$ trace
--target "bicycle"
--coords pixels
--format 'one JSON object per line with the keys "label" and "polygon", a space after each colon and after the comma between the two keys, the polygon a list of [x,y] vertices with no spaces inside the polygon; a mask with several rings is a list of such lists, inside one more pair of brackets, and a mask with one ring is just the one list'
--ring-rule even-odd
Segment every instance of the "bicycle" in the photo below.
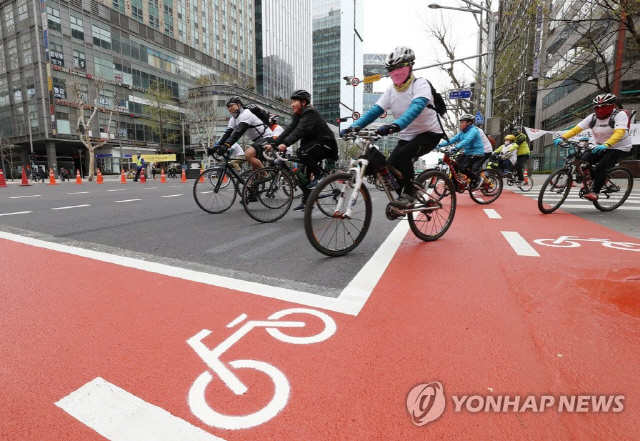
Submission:
{"label": "bicycle", "polygon": [[[568,148],[567,155],[561,168],[555,171],[545,180],[538,197],[538,208],[544,214],[551,214],[562,205],[568,196],[574,182],[584,184],[579,191],[579,197],[583,199],[586,194],[592,191],[594,170],[593,166],[581,160],[583,156],[589,149],[572,140],[561,144],[561,148]],[[605,212],[612,211],[621,206],[627,199],[633,189],[633,178],[630,171],[623,167],[615,166],[608,169],[606,178],[598,199],[592,202],[597,209]]]}
{"label": "bicycle", "polygon": [[[265,407],[249,415],[226,415],[217,411],[208,403],[206,389],[214,378],[210,371],[205,371],[197,377],[189,391],[188,399],[192,413],[207,425],[224,429],[234,430],[254,427],[270,420],[284,408],[290,395],[290,385],[285,375],[276,367],[265,362],[254,360],[234,360],[226,364],[219,358],[243,337],[253,329],[262,327],[273,337],[282,342],[293,344],[309,344],[321,342],[331,337],[337,329],[334,319],[322,312],[305,308],[291,308],[274,313],[265,320],[252,320],[245,323],[211,351],[201,342],[213,332],[205,329],[188,339],[187,343],[222,382],[236,395],[245,394],[249,388],[231,371],[241,369],[254,369],[267,375],[273,383],[273,397]],[[292,314],[308,314],[318,318],[323,322],[324,327],[318,334],[307,336],[294,336],[285,334],[278,328],[302,328],[308,324],[300,321],[284,321],[279,319]],[[232,328],[246,319],[247,314],[242,314],[226,326]]]}
{"label": "bicycle", "polygon": [[[385,209],[388,220],[395,220],[407,216],[412,233],[424,241],[433,241],[445,234],[454,219],[456,207],[456,198],[454,186],[447,176],[440,171],[432,170],[422,173],[414,182],[416,202],[413,208],[401,209],[390,204],[395,200],[392,192],[399,188],[392,173],[400,174],[386,163],[386,158],[372,142],[380,138],[376,131],[368,130],[362,130],[344,138],[353,140],[355,145],[363,151],[363,155],[353,162],[348,173],[338,173],[322,180],[310,194],[305,210],[304,223],[306,236],[313,247],[321,253],[331,257],[345,255],[357,247],[365,237],[372,219],[372,203],[368,189],[364,184],[365,176],[373,174],[385,185],[385,192],[390,202]],[[328,189],[336,186],[340,193],[335,197],[322,199],[318,197]]]}
{"label": "bicycle", "polygon": [[449,176],[453,183],[457,192],[462,193],[468,191],[471,198],[474,202],[483,205],[489,204],[495,201],[500,196],[503,189],[503,180],[499,173],[491,169],[483,169],[478,172],[483,181],[478,187],[471,186],[470,179],[459,171],[458,164],[461,153],[454,155],[448,148],[439,150],[444,153],[444,156],[438,165],[438,169]]}
{"label": "bicycle", "polygon": [[613,242],[608,239],[603,239],[593,238],[583,239],[573,236],[561,236],[557,239],[537,239],[533,241],[540,245],[555,247],[572,248],[580,247],[582,245],[578,242],[593,242],[600,243],[606,247],[615,249],[633,251],[640,251],[640,243],[618,242]]}
{"label": "bicycle", "polygon": [[[209,163],[206,168],[195,181],[193,189],[193,195],[196,202],[199,207],[206,212],[212,214],[219,214],[228,210],[236,200],[236,196],[242,197],[239,187],[240,185],[244,186],[246,181],[241,176],[230,164],[230,152],[227,152],[224,156],[220,156],[216,153],[209,155]],[[211,157],[214,160],[212,165]]]}
{"label": "bicycle", "polygon": [[[299,196],[306,201],[312,190],[305,188],[308,183],[300,170],[293,171],[286,162],[298,162],[297,158],[291,156],[286,158],[274,149],[271,155],[263,154],[264,158],[271,164],[266,167],[256,170],[249,175],[242,193],[242,198],[245,209],[251,218],[259,222],[267,223],[274,222],[282,218],[289,210],[294,199]],[[339,195],[339,190],[329,186],[323,193],[319,195],[317,199],[332,198],[336,199]],[[329,176],[333,161],[329,161],[323,169]]]}
{"label": "bicycle", "polygon": [[516,171],[512,170],[500,170],[499,165],[498,159],[503,159],[502,157],[499,158],[494,155],[493,154],[487,164],[487,168],[497,171],[501,176],[502,178],[506,180],[508,186],[516,186],[523,192],[528,192],[533,188],[534,184],[533,178],[530,176],[525,176],[524,180],[520,181]]}

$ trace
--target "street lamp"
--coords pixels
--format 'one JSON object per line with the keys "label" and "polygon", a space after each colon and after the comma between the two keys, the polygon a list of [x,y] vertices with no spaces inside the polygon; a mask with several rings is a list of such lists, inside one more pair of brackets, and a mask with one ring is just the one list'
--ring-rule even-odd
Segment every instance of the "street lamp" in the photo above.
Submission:
{"label": "street lamp", "polygon": [[429,4],[428,7],[432,9],[444,9],[455,10],[474,13],[479,15],[482,11],[478,9],[460,8],[444,6],[437,4]]}

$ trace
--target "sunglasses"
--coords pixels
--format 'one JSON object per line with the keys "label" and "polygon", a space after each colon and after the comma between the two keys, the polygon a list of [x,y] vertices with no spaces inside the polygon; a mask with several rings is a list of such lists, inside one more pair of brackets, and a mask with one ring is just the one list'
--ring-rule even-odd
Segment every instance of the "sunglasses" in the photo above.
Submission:
{"label": "sunglasses", "polygon": [[401,63],[393,66],[387,67],[387,71],[390,72],[391,72],[404,67],[411,66],[411,63]]}

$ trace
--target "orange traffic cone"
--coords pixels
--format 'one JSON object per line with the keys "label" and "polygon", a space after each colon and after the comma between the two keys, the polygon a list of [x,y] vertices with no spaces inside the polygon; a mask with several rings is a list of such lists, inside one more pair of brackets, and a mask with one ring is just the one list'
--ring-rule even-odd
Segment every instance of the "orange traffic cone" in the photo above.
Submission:
{"label": "orange traffic cone", "polygon": [[166,178],[165,173],[163,167],[161,170],[161,178],[160,183],[166,183]]}
{"label": "orange traffic cone", "polygon": [[25,167],[22,167],[22,183],[19,185],[22,186],[31,186],[31,185],[28,180]]}
{"label": "orange traffic cone", "polygon": [[120,178],[120,182],[121,184],[125,184],[127,183],[126,176],[124,169],[123,168],[121,174]]}
{"label": "orange traffic cone", "polygon": [[186,174],[184,169],[182,169],[181,182],[182,183],[187,183]]}
{"label": "orange traffic cone", "polygon": [[142,168],[140,176],[140,183],[146,183],[146,172],[145,168]]}
{"label": "orange traffic cone", "polygon": [[199,181],[200,183],[204,183],[205,182],[204,178],[204,174],[202,172],[204,172],[204,164],[201,164],[201,174]]}
{"label": "orange traffic cone", "polygon": [[81,177],[79,169],[77,169],[76,179],[76,183],[77,185],[81,185],[82,183],[82,177]]}
{"label": "orange traffic cone", "polygon": [[524,171],[524,183],[527,184],[528,184],[528,171],[526,168]]}
{"label": "orange traffic cone", "polygon": [[56,183],[56,182],[53,170],[51,168],[50,171],[49,176],[50,182],[46,185],[60,185]]}
{"label": "orange traffic cone", "polygon": [[97,174],[97,178],[96,183],[99,184],[103,184],[103,177],[99,168],[98,167]]}
{"label": "orange traffic cone", "polygon": [[7,186],[4,174],[2,169],[0,167],[0,187],[7,187]]}

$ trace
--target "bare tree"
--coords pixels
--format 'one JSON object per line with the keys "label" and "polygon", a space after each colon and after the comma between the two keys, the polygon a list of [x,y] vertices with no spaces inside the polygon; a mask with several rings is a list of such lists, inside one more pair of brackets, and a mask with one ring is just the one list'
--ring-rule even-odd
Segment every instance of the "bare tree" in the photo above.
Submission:
{"label": "bare tree", "polygon": [[8,163],[10,168],[11,174],[11,178],[13,181],[14,175],[13,167],[14,151],[19,148],[13,144],[9,139],[2,137],[4,138],[0,138],[0,170],[2,170],[4,163]]}
{"label": "bare tree", "polygon": [[160,152],[164,154],[164,148],[165,144],[172,144],[177,142],[181,134],[173,128],[180,124],[180,113],[177,106],[175,105],[176,101],[170,89],[163,83],[154,80],[150,85],[146,97],[148,103],[149,127],[159,140]]}
{"label": "bare tree", "polygon": [[187,119],[188,125],[187,129],[191,136],[191,139],[196,141],[205,152],[207,148],[212,146],[217,138],[217,132],[218,122],[225,120],[216,104],[216,101],[211,96],[198,92],[192,92],[189,96],[189,113]]}
{"label": "bare tree", "polygon": [[[89,157],[89,181],[93,180],[95,168],[95,150],[103,146],[110,141],[110,127],[113,115],[113,107],[116,103],[111,103],[112,109],[107,109],[99,107],[99,100],[105,84],[104,80],[98,78],[86,79],[76,76],[70,76],[67,83],[73,97],[73,107],[78,108],[78,117],[76,123],[76,130],[80,140],[87,149]],[[109,117],[108,122],[104,128],[105,132],[101,132],[98,122],[98,118],[99,112],[108,113]],[[93,136],[92,128],[97,129],[98,137]],[[87,110],[90,115],[87,117]]]}

